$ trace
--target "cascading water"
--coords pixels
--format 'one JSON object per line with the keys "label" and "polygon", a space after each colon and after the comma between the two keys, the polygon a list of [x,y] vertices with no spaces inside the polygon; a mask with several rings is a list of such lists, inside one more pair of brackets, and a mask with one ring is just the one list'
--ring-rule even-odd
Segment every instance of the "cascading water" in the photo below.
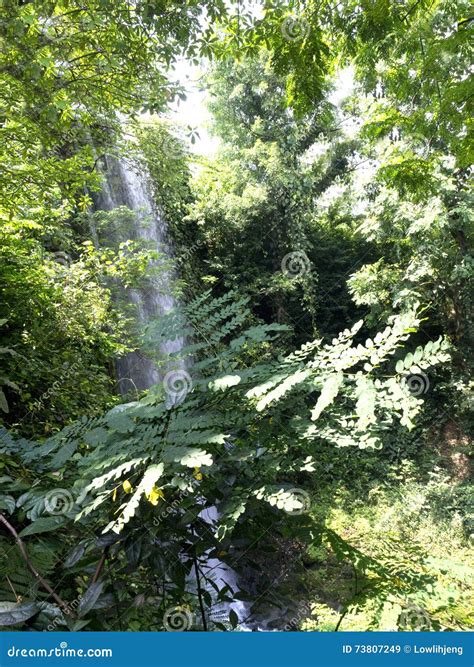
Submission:
{"label": "cascading water", "polygon": [[[207,558],[204,568],[206,576],[214,582],[220,590],[226,585],[234,592],[239,590],[238,576],[234,570],[217,558]],[[249,606],[245,602],[235,599],[231,602],[227,603],[222,603],[216,606],[211,615],[212,620],[220,621],[228,619],[230,610],[234,611],[241,622],[240,629],[244,630],[247,629],[242,622],[246,619],[249,614]],[[202,511],[199,516],[212,527],[218,523],[219,515],[217,508],[213,506]]]}
{"label": "cascading water", "polygon": [[[162,215],[152,200],[150,180],[144,169],[124,159],[105,157],[102,164],[103,184],[101,192],[96,198],[96,209],[108,211],[124,206],[134,212],[134,219],[131,234],[133,240],[144,241],[150,249],[155,250],[167,257],[171,256],[170,247],[166,238],[166,226]],[[150,277],[143,287],[128,290],[127,298],[136,308],[136,324],[143,329],[152,320],[177,307],[177,302],[173,294],[173,278],[169,270],[160,271],[160,278]],[[120,393],[126,393],[131,390],[145,390],[160,381],[160,374],[151,359],[137,350],[117,360],[116,369]],[[165,357],[171,353],[179,352],[183,345],[183,340],[178,340],[164,342],[159,350]],[[159,260],[151,260],[152,268],[159,268]]]}
{"label": "cascading water", "polygon": [[[166,222],[152,199],[150,179],[145,169],[124,159],[106,156],[102,162],[103,182],[101,192],[95,196],[95,210],[111,211],[120,207],[126,207],[134,213],[131,234],[132,239],[145,241],[147,246],[171,259],[170,245],[167,239]],[[160,271],[160,280],[150,278],[145,286],[127,290],[127,298],[136,308],[136,324],[143,329],[152,321],[165,313],[178,307],[178,303],[173,294],[173,276],[171,271]],[[120,393],[127,393],[131,390],[145,390],[162,380],[162,375],[149,357],[138,350],[128,354],[116,362],[116,369]],[[206,576],[212,579],[220,589],[227,585],[234,592],[239,589],[236,573],[217,558],[208,558],[203,567]],[[248,606],[240,601],[235,600],[230,603],[220,603],[210,616],[216,620],[228,619],[230,609],[234,610],[241,622],[248,614]],[[181,338],[161,344],[160,351],[165,359],[170,354],[179,352],[185,343]],[[218,518],[218,511],[216,507],[203,509],[199,516],[211,526],[216,525]],[[127,240],[119,232],[119,241]],[[154,260],[155,265],[159,269],[159,260]],[[190,585],[195,585],[196,581],[190,581]],[[213,594],[214,590],[210,588],[209,593]]]}

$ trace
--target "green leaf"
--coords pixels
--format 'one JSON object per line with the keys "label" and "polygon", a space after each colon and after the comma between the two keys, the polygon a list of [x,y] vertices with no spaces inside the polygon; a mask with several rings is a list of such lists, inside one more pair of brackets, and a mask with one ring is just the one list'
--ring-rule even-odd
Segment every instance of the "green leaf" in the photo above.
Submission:
{"label": "green leaf", "polygon": [[9,411],[8,403],[7,403],[5,395],[2,389],[0,387],[0,408],[3,412],[8,413]]}
{"label": "green leaf", "polygon": [[81,617],[87,614],[91,610],[93,609],[102,592],[105,582],[96,582],[91,584],[82,597],[78,606],[77,611],[78,616]]}
{"label": "green leaf", "polygon": [[15,509],[16,504],[15,499],[11,496],[7,495],[5,496],[1,496],[0,499],[0,509],[5,510],[10,514],[12,514]]}
{"label": "green leaf", "polygon": [[120,433],[126,433],[132,431],[134,427],[134,423],[130,417],[127,414],[119,412],[111,412],[107,417],[107,423],[111,428]]}
{"label": "green leaf", "polygon": [[232,609],[231,609],[229,613],[229,621],[232,627],[235,628],[238,626],[239,620],[237,613]]}
{"label": "green leaf", "polygon": [[82,557],[85,551],[85,546],[80,544],[75,546],[72,550],[68,555],[64,563],[64,568],[69,568],[75,565]]}
{"label": "green leaf", "polygon": [[184,456],[180,460],[181,465],[193,468],[196,467],[211,466],[213,462],[212,456],[204,450],[195,448],[190,448]]}
{"label": "green leaf", "polygon": [[413,355],[412,353],[408,353],[404,360],[404,368],[408,371],[413,364]]}
{"label": "green leaf", "polygon": [[19,604],[14,602],[0,601],[0,626],[6,626],[15,625],[24,622],[39,612],[39,607],[34,603]]}
{"label": "green leaf", "polygon": [[76,632],[81,630],[90,623],[90,619],[86,620],[79,620],[75,621],[71,627],[71,632]]}
{"label": "green leaf", "polygon": [[84,435],[84,439],[86,443],[90,444],[92,446],[98,445],[106,440],[108,435],[108,431],[102,427],[98,427],[90,431]]}
{"label": "green leaf", "polygon": [[333,402],[337,395],[340,387],[343,381],[343,373],[335,373],[327,378],[323,385],[322,391],[314,408],[311,413],[311,418],[313,421],[317,419],[326,407],[327,407]]}
{"label": "green leaf", "polygon": [[55,516],[50,517],[41,517],[25,528],[19,533],[19,537],[24,537],[28,536],[52,531],[64,525],[66,521],[63,517]]}
{"label": "green leaf", "polygon": [[216,390],[224,390],[228,388],[239,384],[241,380],[241,376],[233,374],[235,375],[227,375],[216,379],[210,383],[210,389]]}
{"label": "green leaf", "polygon": [[214,624],[216,628],[220,630],[225,632],[227,631],[227,627],[223,624],[216,621],[214,621]]}
{"label": "green leaf", "polygon": [[60,449],[52,459],[51,462],[51,469],[57,469],[63,467],[66,462],[71,459],[72,456],[77,449],[78,443],[71,442],[73,443],[68,443]]}
{"label": "green leaf", "polygon": [[123,527],[135,514],[138,508],[141,499],[143,495],[148,496],[158,480],[162,476],[164,469],[163,463],[155,464],[148,467],[130,499],[123,507],[123,511],[117,520],[111,521],[101,532],[106,533],[110,530],[114,530],[114,532],[119,533]]}
{"label": "green leaf", "polygon": [[416,350],[414,354],[414,360],[415,364],[418,364],[421,360],[423,357],[423,349],[420,345]]}

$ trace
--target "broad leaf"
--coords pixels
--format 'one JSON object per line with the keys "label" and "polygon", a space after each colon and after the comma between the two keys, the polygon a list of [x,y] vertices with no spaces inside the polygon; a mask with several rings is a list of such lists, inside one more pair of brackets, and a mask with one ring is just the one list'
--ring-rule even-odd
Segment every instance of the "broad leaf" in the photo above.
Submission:
{"label": "broad leaf", "polygon": [[36,534],[48,532],[55,530],[65,524],[66,520],[62,517],[56,516],[50,517],[41,517],[25,528],[19,533],[19,537],[24,537]]}
{"label": "broad leaf", "polygon": [[102,592],[104,586],[104,582],[96,582],[91,584],[82,597],[78,606],[77,611],[78,616],[81,617],[87,614],[91,610],[93,609],[95,604],[99,598]]}
{"label": "broad leaf", "polygon": [[0,626],[7,626],[19,624],[27,620],[36,614],[39,610],[38,604],[32,603],[20,604],[12,602],[2,601],[0,604]]}

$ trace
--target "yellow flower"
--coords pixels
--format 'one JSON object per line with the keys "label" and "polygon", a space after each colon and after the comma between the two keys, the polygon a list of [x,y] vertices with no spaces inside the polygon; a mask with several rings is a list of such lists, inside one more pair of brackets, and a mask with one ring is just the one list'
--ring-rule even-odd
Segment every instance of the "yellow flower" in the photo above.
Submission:
{"label": "yellow flower", "polygon": [[156,486],[155,485],[147,495],[147,498],[150,503],[155,506],[157,505],[160,499],[164,498],[164,494],[162,490]]}
{"label": "yellow flower", "polygon": [[123,489],[125,493],[130,493],[132,490],[132,486],[128,480],[125,480],[123,483]]}
{"label": "yellow flower", "polygon": [[203,478],[203,476],[201,472],[200,471],[200,467],[194,467],[194,471],[193,474],[194,478],[198,481],[201,481]]}

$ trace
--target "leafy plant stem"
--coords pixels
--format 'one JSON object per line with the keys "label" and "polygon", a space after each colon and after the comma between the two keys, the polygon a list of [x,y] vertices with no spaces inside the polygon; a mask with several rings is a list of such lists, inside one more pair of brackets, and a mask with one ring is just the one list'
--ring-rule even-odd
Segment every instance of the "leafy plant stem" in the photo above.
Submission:
{"label": "leafy plant stem", "polygon": [[48,593],[52,596],[59,606],[65,609],[73,618],[74,616],[68,605],[59,595],[58,596],[48,583],[34,567],[29,558],[25,545],[19,536],[16,530],[9,522],[4,515],[0,512],[0,521],[5,526],[15,539],[21,554],[26,564],[33,575]]}

